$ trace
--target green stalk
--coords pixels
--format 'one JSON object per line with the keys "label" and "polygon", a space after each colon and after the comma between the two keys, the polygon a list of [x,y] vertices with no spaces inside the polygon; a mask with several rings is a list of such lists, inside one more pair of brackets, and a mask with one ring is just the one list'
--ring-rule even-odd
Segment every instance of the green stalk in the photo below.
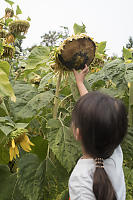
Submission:
{"label": "green stalk", "polygon": [[129,110],[128,115],[129,125],[130,127],[133,126],[133,82],[130,82],[129,95]]}
{"label": "green stalk", "polygon": [[62,75],[62,71],[59,72],[57,83],[56,86],[56,91],[54,101],[53,115],[53,118],[56,119],[57,119],[58,108],[59,100],[59,92],[60,86]]}

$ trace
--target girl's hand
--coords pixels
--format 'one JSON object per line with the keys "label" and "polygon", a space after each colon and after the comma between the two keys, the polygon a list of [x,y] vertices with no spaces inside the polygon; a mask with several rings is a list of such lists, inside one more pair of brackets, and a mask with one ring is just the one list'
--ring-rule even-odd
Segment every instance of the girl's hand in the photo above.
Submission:
{"label": "girl's hand", "polygon": [[77,84],[83,83],[86,75],[88,74],[89,70],[88,66],[85,64],[85,67],[82,71],[78,73],[75,69],[73,70]]}
{"label": "girl's hand", "polygon": [[84,84],[84,81],[85,77],[89,71],[88,67],[85,63],[85,68],[80,72],[78,73],[75,69],[73,70],[75,77],[78,89],[81,96],[85,95],[87,92],[88,94],[88,92]]}

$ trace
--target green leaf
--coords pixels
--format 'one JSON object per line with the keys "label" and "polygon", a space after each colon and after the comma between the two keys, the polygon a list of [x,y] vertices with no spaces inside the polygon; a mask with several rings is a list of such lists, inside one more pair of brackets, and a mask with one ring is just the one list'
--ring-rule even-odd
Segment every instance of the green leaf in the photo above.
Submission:
{"label": "green leaf", "polygon": [[53,77],[53,72],[51,72],[47,74],[41,79],[40,84],[38,88],[38,91],[44,91],[44,86],[45,88],[46,84],[50,83],[49,82]]}
{"label": "green leaf", "polygon": [[19,119],[20,118],[26,120],[26,119],[30,119],[36,116],[38,112],[49,104],[54,97],[54,95],[49,91],[45,91],[47,92],[41,93],[39,94],[34,97],[20,110],[17,115]]}
{"label": "green leaf", "polygon": [[12,6],[14,3],[13,1],[9,0],[5,0],[5,2],[6,2]]}
{"label": "green leaf", "polygon": [[[9,151],[8,147],[2,144],[0,144],[0,164],[8,164],[9,160]],[[4,135],[0,133],[0,137],[1,141],[5,139],[7,138],[3,138],[6,136],[2,136]]]}
{"label": "green leaf", "polygon": [[6,96],[10,96],[13,101],[17,100],[16,99],[15,94],[14,96],[14,92],[8,78],[9,74],[10,66],[8,63],[9,62],[4,61],[0,61],[0,96],[2,97]]}
{"label": "green leaf", "polygon": [[18,4],[16,10],[16,15],[22,14],[22,12]]}
{"label": "green leaf", "polygon": [[16,116],[19,111],[35,96],[37,95],[37,89],[30,84],[29,84],[25,82],[20,81],[16,81],[14,86],[13,87],[15,94],[16,98],[16,102],[15,103],[13,102],[9,102],[10,106],[10,111],[13,116],[14,116],[15,120],[17,120],[17,116]]}
{"label": "green leaf", "polygon": [[125,60],[132,59],[133,57],[132,56],[132,52],[130,52],[130,50],[123,47],[123,56]]}
{"label": "green leaf", "polygon": [[28,123],[16,123],[15,126],[15,128],[19,129],[17,128],[21,128],[25,129],[28,125]]}
{"label": "green leaf", "polygon": [[[69,79],[69,83],[70,87],[74,100],[77,101],[80,97],[79,90],[78,90],[74,75],[71,74],[69,77],[68,81]],[[85,86],[89,92],[90,91],[92,90],[90,86],[90,85],[86,79],[84,82]]]}
{"label": "green leaf", "polygon": [[8,62],[4,61],[0,61],[0,69],[8,76],[9,76],[10,68],[10,66]]}
{"label": "green leaf", "polygon": [[[64,195],[63,194],[64,190],[66,190],[68,188],[68,184],[69,174],[68,174],[66,169],[62,166],[53,153],[50,150],[50,159],[49,157],[46,161],[46,169],[47,167],[46,173],[46,177],[47,183],[44,188],[45,188],[45,192],[44,199],[48,199],[53,200],[57,199],[57,196],[60,194]],[[63,197],[61,195],[59,196]],[[68,198],[64,199],[65,200]],[[62,199],[60,199],[58,198],[60,200]]]}
{"label": "green leaf", "polygon": [[5,116],[9,115],[8,111],[4,102],[3,101],[0,105],[0,116]]}
{"label": "green leaf", "polygon": [[65,168],[66,168],[69,173],[73,167],[76,163],[76,161],[79,157],[81,154],[80,147],[74,139],[74,138],[71,131],[69,130],[71,129],[65,126],[64,126],[59,129],[59,130],[51,132],[48,135],[48,139],[50,147],[52,151],[56,156],[57,158],[64,167]]}
{"label": "green leaf", "polygon": [[46,174],[46,162],[45,160],[41,162],[37,156],[38,155],[32,154],[26,154],[19,160],[18,165],[19,169],[18,176],[18,181],[19,187],[23,195],[29,200],[40,200],[44,199],[44,186],[46,183],[45,172]]}
{"label": "green leaf", "polygon": [[0,199],[2,200],[6,200],[11,198],[12,193],[16,179],[16,177],[10,173],[9,169],[7,165],[0,165]]}
{"label": "green leaf", "polygon": [[86,32],[85,28],[86,30],[86,26],[82,23],[82,25],[81,26],[75,23],[73,27],[74,33],[76,34],[85,33]]}
{"label": "green leaf", "polygon": [[133,63],[128,63],[130,64],[126,64],[125,77],[126,81],[129,82],[133,82]]}
{"label": "green leaf", "polygon": [[54,129],[62,127],[61,126],[61,122],[57,119],[49,119],[47,123],[47,128],[54,128]]}
{"label": "green leaf", "polygon": [[36,145],[34,146],[32,146],[32,149],[31,153],[36,154],[40,160],[41,161],[42,161],[46,158],[48,146],[48,141],[45,139],[41,137],[43,136],[34,136],[36,137],[32,137],[30,140]]}
{"label": "green leaf", "polygon": [[104,54],[105,53],[106,43],[108,42],[104,41],[97,44],[97,52],[101,54]]}
{"label": "green leaf", "polygon": [[92,84],[92,89],[95,89],[96,90],[104,86],[105,85],[105,81],[103,80],[100,80],[96,81],[96,82]]}
{"label": "green leaf", "polygon": [[14,130],[14,127],[6,125],[2,125],[1,124],[0,129],[6,136]]}
{"label": "green leaf", "polygon": [[0,165],[0,199],[3,200],[7,200],[11,199],[16,200],[29,200],[25,198],[18,188],[17,179],[17,178],[16,174],[12,174],[9,170],[9,167],[6,165]]}
{"label": "green leaf", "polygon": [[69,192],[67,188],[66,190],[65,190],[60,194],[57,196],[56,200],[64,200],[69,199]]}
{"label": "green leaf", "polygon": [[45,63],[49,60],[49,56],[50,50],[48,47],[38,46],[39,47],[35,47],[31,52],[27,60],[28,67],[27,65],[26,70],[29,66],[30,64],[32,67],[33,68],[39,64]]}
{"label": "green leaf", "polygon": [[31,19],[28,15],[27,21],[31,21]]}

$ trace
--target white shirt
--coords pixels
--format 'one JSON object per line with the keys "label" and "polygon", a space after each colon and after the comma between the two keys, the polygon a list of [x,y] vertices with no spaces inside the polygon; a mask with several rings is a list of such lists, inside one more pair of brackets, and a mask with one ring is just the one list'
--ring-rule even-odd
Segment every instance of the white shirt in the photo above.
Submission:
{"label": "white shirt", "polygon": [[[69,182],[69,191],[70,199],[73,200],[96,200],[96,199],[93,192],[93,175],[95,171],[95,161],[92,159],[79,159],[70,177]],[[117,196],[117,200],[125,200],[126,196],[126,192],[125,185],[124,175],[122,166],[123,162],[123,154],[120,146],[118,146],[115,150],[111,157],[105,160],[104,161],[104,168],[109,177]]]}

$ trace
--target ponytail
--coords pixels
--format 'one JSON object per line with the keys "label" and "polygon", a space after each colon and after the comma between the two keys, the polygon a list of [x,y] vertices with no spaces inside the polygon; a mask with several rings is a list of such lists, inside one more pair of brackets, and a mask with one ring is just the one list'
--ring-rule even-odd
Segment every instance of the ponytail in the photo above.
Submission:
{"label": "ponytail", "polygon": [[116,195],[116,194],[110,180],[109,179],[109,178],[104,168],[100,168],[96,167],[96,169],[94,173],[93,182],[93,191],[96,198],[96,200],[117,200]]}

